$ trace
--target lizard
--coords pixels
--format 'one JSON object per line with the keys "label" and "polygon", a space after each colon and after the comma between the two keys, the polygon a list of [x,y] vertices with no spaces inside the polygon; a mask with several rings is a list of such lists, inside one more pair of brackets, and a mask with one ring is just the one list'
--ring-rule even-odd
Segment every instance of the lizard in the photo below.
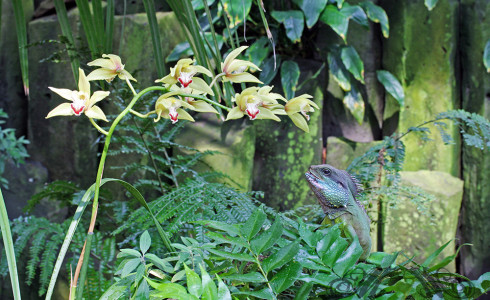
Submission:
{"label": "lizard", "polygon": [[342,221],[345,225],[348,233],[353,239],[356,235],[363,250],[360,260],[366,260],[370,253],[371,248],[370,225],[370,220],[363,205],[355,198],[362,190],[362,186],[357,179],[344,170],[339,170],[327,164],[322,165],[314,165],[310,167],[308,172],[304,173],[311,189],[314,193],[326,216],[324,221],[337,222]]}

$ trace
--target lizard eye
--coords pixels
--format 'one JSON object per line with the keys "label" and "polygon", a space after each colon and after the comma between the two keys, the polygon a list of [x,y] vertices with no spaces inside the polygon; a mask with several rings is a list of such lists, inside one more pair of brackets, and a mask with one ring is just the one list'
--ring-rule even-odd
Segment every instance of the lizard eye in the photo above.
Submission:
{"label": "lizard eye", "polygon": [[328,169],[323,169],[322,171],[324,175],[329,176],[331,175],[331,171]]}

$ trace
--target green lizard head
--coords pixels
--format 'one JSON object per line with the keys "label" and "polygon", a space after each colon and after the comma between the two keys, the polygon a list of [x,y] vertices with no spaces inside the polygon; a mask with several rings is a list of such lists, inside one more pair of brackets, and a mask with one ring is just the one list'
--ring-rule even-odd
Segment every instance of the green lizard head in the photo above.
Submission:
{"label": "green lizard head", "polygon": [[318,198],[321,205],[331,208],[345,208],[349,204],[349,200],[355,200],[353,199],[360,191],[360,186],[355,178],[345,171],[337,169],[329,165],[325,164],[326,165],[315,165],[310,167],[308,172],[305,175],[312,190]]}

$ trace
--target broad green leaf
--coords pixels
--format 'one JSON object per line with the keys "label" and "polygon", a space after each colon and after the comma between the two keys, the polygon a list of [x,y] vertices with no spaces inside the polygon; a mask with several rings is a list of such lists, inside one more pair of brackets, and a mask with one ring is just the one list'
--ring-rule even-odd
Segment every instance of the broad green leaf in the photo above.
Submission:
{"label": "broad green leaf", "polygon": [[224,258],[232,260],[245,261],[253,262],[255,261],[254,257],[248,254],[244,253],[233,253],[225,251],[214,249],[208,249],[208,251],[214,254]]}
{"label": "broad green leaf", "polygon": [[302,267],[300,263],[293,261],[282,268],[278,273],[274,275],[270,282],[272,288],[274,292],[278,294],[290,287],[296,280],[302,272]]}
{"label": "broad green leaf", "polygon": [[298,253],[295,257],[295,260],[299,262],[304,268],[307,268],[313,270],[317,270],[329,272],[330,270],[329,268],[325,267],[323,263],[320,258],[316,255],[314,255],[305,250],[305,249],[301,248]]}
{"label": "broad green leaf", "polygon": [[[192,0],[192,5],[193,9],[197,11],[197,10],[204,9],[204,1],[202,0]],[[208,6],[212,6],[216,0],[206,0]]]}
{"label": "broad green leaf", "polygon": [[384,269],[390,267],[396,260],[398,256],[399,252],[395,252],[391,254],[390,254],[383,252],[372,252],[374,253],[370,253],[369,257],[367,258],[367,262],[379,266]]}
{"label": "broad green leaf", "polygon": [[203,291],[202,282],[201,284],[201,279],[197,273],[193,270],[189,268],[185,263],[184,265],[187,282],[187,288],[190,294],[196,296],[196,297],[200,297]]}
{"label": "broad green leaf", "polygon": [[349,78],[348,72],[342,62],[339,56],[335,53],[330,52],[327,57],[329,65],[330,72],[334,78],[335,80],[344,91],[349,91],[351,88],[351,84]]}
{"label": "broad green leaf", "polygon": [[232,300],[231,294],[228,288],[218,275],[216,275],[216,277],[218,281],[218,295],[217,300]]}
{"label": "broad green leaf", "polygon": [[169,273],[173,273],[174,271],[173,267],[166,261],[151,253],[146,253],[145,255],[145,259],[152,263],[159,268],[165,272]]}
{"label": "broad green leaf", "polygon": [[251,241],[251,247],[255,254],[260,254],[274,245],[281,236],[283,231],[283,227],[280,218],[277,218],[269,229],[268,229],[260,235]]}
{"label": "broad green leaf", "polygon": [[230,29],[235,27],[244,21],[244,18],[249,14],[252,3],[252,0],[239,0],[241,1],[233,0],[221,0],[223,7],[225,11],[226,15],[230,21]]}
{"label": "broad green leaf", "polygon": [[215,284],[211,278],[202,265],[200,265],[202,280],[202,284],[203,290],[202,299],[205,300],[216,300],[218,296],[218,293],[217,288]]}
{"label": "broad green leaf", "polygon": [[369,19],[376,23],[380,23],[382,31],[384,37],[387,38],[389,37],[389,24],[388,17],[385,11],[380,7],[369,1],[364,1],[366,2],[361,3],[361,5],[366,12],[367,15]]}
{"label": "broad green leaf", "polygon": [[339,237],[335,240],[334,240],[329,249],[321,258],[325,265],[330,266],[328,267],[333,267],[338,258],[341,256],[344,251],[348,248],[349,244],[344,238]]}
{"label": "broad green leaf", "polygon": [[270,300],[277,299],[272,290],[271,291],[268,287],[258,291],[250,291],[246,292],[246,291],[235,292],[234,294],[238,294],[248,295],[261,299],[265,299]]}
{"label": "broad green leaf", "polygon": [[349,91],[344,95],[343,102],[345,106],[351,113],[360,125],[361,124],[362,124],[364,116],[365,107],[363,99],[361,94],[358,90],[353,87],[352,87],[350,91]]}
{"label": "broad green leaf", "polygon": [[267,281],[261,273],[257,272],[251,272],[253,273],[239,274],[234,274],[223,276],[222,277],[227,279],[232,280],[243,282],[249,282],[258,283],[267,282]]}
{"label": "broad green leaf", "polygon": [[489,71],[490,73],[490,39],[489,39],[486,44],[484,51],[483,59],[485,67],[486,67],[488,73]]}
{"label": "broad green leaf", "polygon": [[299,66],[296,62],[288,60],[283,62],[281,68],[281,81],[285,97],[289,100],[294,98],[296,89],[298,82],[300,74]]}
{"label": "broad green leaf", "polygon": [[350,5],[346,2],[342,8],[341,7],[341,12],[349,19],[351,19],[368,29],[369,27],[369,23],[367,15],[361,7],[357,5]]}
{"label": "broad green leaf", "polygon": [[240,231],[247,240],[248,241],[249,241],[259,232],[262,227],[263,224],[266,219],[266,215],[263,210],[263,206],[260,206],[260,207],[256,209],[245,223],[241,226]]}
{"label": "broad green leaf", "polygon": [[166,61],[166,62],[170,62],[179,60],[182,57],[188,56],[192,56],[193,54],[192,48],[190,46],[189,42],[184,42],[176,45],[169,55],[167,56]]}
{"label": "broad green leaf", "polygon": [[300,42],[304,27],[304,23],[303,12],[296,10],[290,10],[288,11],[271,11],[271,15],[275,20],[284,25],[286,32],[287,37],[294,43]]}
{"label": "broad green leaf", "polygon": [[465,244],[460,245],[457,250],[455,254],[451,255],[446,257],[442,260],[428,269],[428,272],[436,271],[441,269],[448,265],[451,262],[456,258],[460,250],[463,246],[471,246],[471,244],[467,243],[463,243]]}
{"label": "broad green leaf", "polygon": [[167,298],[183,299],[187,299],[188,297],[187,291],[186,291],[185,287],[175,283],[160,283],[152,280],[148,278],[145,278],[149,285],[153,287],[156,290],[160,292],[153,295],[155,296]]}
{"label": "broad green leaf", "polygon": [[143,255],[147,252],[151,245],[151,238],[147,230],[145,230],[145,232],[141,235],[140,240],[140,249],[143,254]]}
{"label": "broad green leaf", "polygon": [[100,300],[109,300],[120,299],[124,299],[124,297],[129,298],[129,296],[127,296],[127,286],[131,285],[133,282],[132,278],[122,278],[117,282],[110,286],[99,299]]}
{"label": "broad green leaf", "polygon": [[334,273],[329,274],[325,273],[315,273],[317,274],[313,275],[300,276],[299,280],[303,281],[307,283],[316,283],[322,285],[326,287],[332,288],[332,283],[334,283],[340,279],[341,279],[339,276]]}
{"label": "broad green leaf", "polygon": [[[4,199],[0,188],[0,222],[4,248],[6,253],[7,263],[12,286],[12,290],[13,294],[15,300],[19,300],[21,299],[19,279],[18,276],[18,271],[16,262],[15,251],[11,233],[9,220],[6,208]],[[7,292],[5,290],[5,296],[7,296]],[[1,17],[1,9],[0,11],[0,19]]]}
{"label": "broad green leaf", "polygon": [[388,93],[389,93],[398,101],[399,105],[403,108],[404,106],[404,97],[405,97],[403,89],[400,83],[396,78],[396,77],[389,72],[384,70],[378,70],[377,72],[377,76],[378,80],[382,83]]}
{"label": "broad green leaf", "polygon": [[147,281],[143,280],[138,287],[137,292],[136,290],[135,300],[145,300],[149,299],[149,287]]}
{"label": "broad green leaf", "polygon": [[314,26],[318,20],[320,14],[324,9],[327,3],[327,0],[293,0],[293,2],[299,6],[302,9],[306,19],[306,23],[308,28],[310,28]]}
{"label": "broad green leaf", "polygon": [[353,74],[354,78],[355,78],[363,83],[364,83],[364,67],[363,62],[360,57],[356,50],[352,46],[348,46],[341,49],[341,58],[346,68]]}
{"label": "broad green leaf", "polygon": [[452,240],[449,241],[440,247],[435,251],[423,262],[421,266],[425,267],[429,267],[434,259],[450,244]]}
{"label": "broad green leaf", "polygon": [[359,242],[357,237],[355,237],[354,240],[348,248],[342,253],[341,257],[337,260],[333,266],[333,269],[336,274],[343,277],[345,273],[351,269],[356,263],[359,259],[363,252],[363,250]]}
{"label": "broad green leaf", "polygon": [[247,245],[247,241],[243,238],[239,236],[237,237],[232,237],[221,233],[211,232],[207,232],[206,235],[207,236],[218,242],[223,243],[227,243],[235,245],[242,247],[246,247]]}
{"label": "broad green leaf", "polygon": [[121,277],[125,277],[131,273],[142,263],[140,258],[135,258],[128,260],[128,261],[124,266],[121,272]]}
{"label": "broad green leaf", "polygon": [[261,66],[262,70],[259,77],[260,81],[262,81],[264,85],[268,85],[273,80],[277,73],[281,64],[281,56],[277,54],[276,59],[277,66],[275,69],[275,66],[274,57],[271,57],[264,61],[263,65]]}
{"label": "broad green leaf", "polygon": [[302,284],[301,288],[298,291],[295,295],[295,296],[294,300],[305,300],[309,299],[309,295],[313,287],[313,283],[304,283],[306,284]]}
{"label": "broad green leaf", "polygon": [[300,248],[299,245],[299,239],[281,248],[263,261],[263,268],[266,273],[274,269],[279,268],[291,261],[298,252]]}
{"label": "broad green leaf", "polygon": [[430,11],[435,7],[438,1],[439,0],[425,0],[424,3],[425,5],[428,9]]}
{"label": "broad green leaf", "polygon": [[260,67],[263,62],[268,56],[271,49],[269,45],[268,39],[265,37],[261,37],[261,38],[254,42],[246,51],[246,55],[249,61]]}
{"label": "broad green leaf", "polygon": [[118,253],[117,258],[128,257],[126,256],[140,257],[142,256],[140,252],[136,250],[132,249],[121,249],[119,255]]}
{"label": "broad green leaf", "polygon": [[323,259],[324,256],[326,255],[334,241],[340,238],[341,230],[340,232],[339,224],[335,224],[335,225],[329,228],[327,234],[320,240],[318,242],[316,246],[316,253],[317,251],[319,257]]}
{"label": "broad green leaf", "polygon": [[208,227],[227,232],[230,235],[234,236],[239,235],[240,231],[239,226],[236,224],[229,224],[224,222],[209,220],[203,220],[201,221],[194,221],[193,223],[199,224]]}
{"label": "broad green leaf", "polygon": [[348,29],[349,22],[349,18],[339,10],[336,6],[332,5],[327,5],[325,9],[320,17],[320,20],[331,27],[345,42]]}

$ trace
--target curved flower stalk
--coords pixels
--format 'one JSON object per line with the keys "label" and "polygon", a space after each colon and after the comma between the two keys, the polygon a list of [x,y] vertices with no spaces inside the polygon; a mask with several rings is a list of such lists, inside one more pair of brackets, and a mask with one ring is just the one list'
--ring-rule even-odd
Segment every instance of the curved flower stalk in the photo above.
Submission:
{"label": "curved flower stalk", "polygon": [[83,113],[90,118],[103,120],[107,122],[108,121],[103,111],[97,106],[94,104],[107,97],[110,93],[106,91],[96,91],[91,97],[90,92],[90,84],[83,70],[79,68],[79,90],[60,89],[51,87],[49,89],[64,98],[71,101],[71,103],[65,103],[61,104],[49,112],[46,118],[50,118],[56,116],[70,116],[74,115],[79,116]]}
{"label": "curved flower stalk", "polygon": [[285,113],[283,106],[277,102],[277,99],[285,100],[281,95],[274,93],[270,93],[273,87],[265,86],[260,88],[256,87],[251,87],[244,90],[240,94],[236,94],[232,101],[238,105],[231,109],[227,116],[226,120],[242,118],[244,115],[248,115],[251,120],[260,119],[271,119],[279,122],[280,120],[275,114],[281,115]]}
{"label": "curved flower stalk", "polygon": [[[189,96],[185,96],[184,95],[183,100],[193,107],[192,111],[193,110],[197,112],[207,112],[219,114],[219,112],[211,105],[210,104],[203,100],[197,100],[194,98]],[[199,90],[194,90],[190,88],[185,88],[180,90],[182,93],[190,95],[203,96],[207,93],[204,92]]]}
{"label": "curved flower stalk", "polygon": [[97,66],[101,68],[92,71],[87,77],[88,81],[97,80],[105,80],[110,83],[117,75],[121,80],[130,80],[137,81],[129,72],[125,70],[123,65],[119,56],[112,54],[103,54],[102,57],[86,64],[89,66]]}
{"label": "curved flower stalk", "polygon": [[303,95],[293,98],[287,102],[284,108],[286,113],[292,120],[295,125],[306,132],[309,132],[309,128],[307,122],[310,118],[308,114],[310,112],[314,112],[314,108],[319,109],[317,104],[310,100],[310,99],[314,97],[308,94],[303,94]]}
{"label": "curved flower stalk", "polygon": [[230,81],[236,83],[246,82],[250,82],[262,84],[260,80],[251,74],[245,71],[250,67],[260,71],[261,69],[251,62],[243,60],[236,59],[237,56],[246,49],[249,47],[247,46],[242,46],[230,52],[221,65],[223,78],[223,81]]}
{"label": "curved flower stalk", "polygon": [[182,107],[194,110],[193,106],[186,102],[173,96],[177,95],[180,92],[170,92],[163,95],[158,98],[155,104],[155,113],[157,114],[157,118],[153,120],[156,122],[159,121],[161,117],[171,120],[174,125],[179,119],[183,119],[188,120],[193,122],[195,121],[190,114],[180,107]]}
{"label": "curved flower stalk", "polygon": [[212,77],[212,73],[204,67],[199,65],[195,65],[195,60],[191,59],[180,59],[175,66],[176,67],[170,69],[170,74],[154,82],[161,82],[165,84],[169,87],[177,83],[180,83],[182,88],[190,88],[201,91],[207,94],[214,95],[214,93],[209,86],[204,80],[200,78],[195,76],[198,72],[207,75],[208,77]]}

